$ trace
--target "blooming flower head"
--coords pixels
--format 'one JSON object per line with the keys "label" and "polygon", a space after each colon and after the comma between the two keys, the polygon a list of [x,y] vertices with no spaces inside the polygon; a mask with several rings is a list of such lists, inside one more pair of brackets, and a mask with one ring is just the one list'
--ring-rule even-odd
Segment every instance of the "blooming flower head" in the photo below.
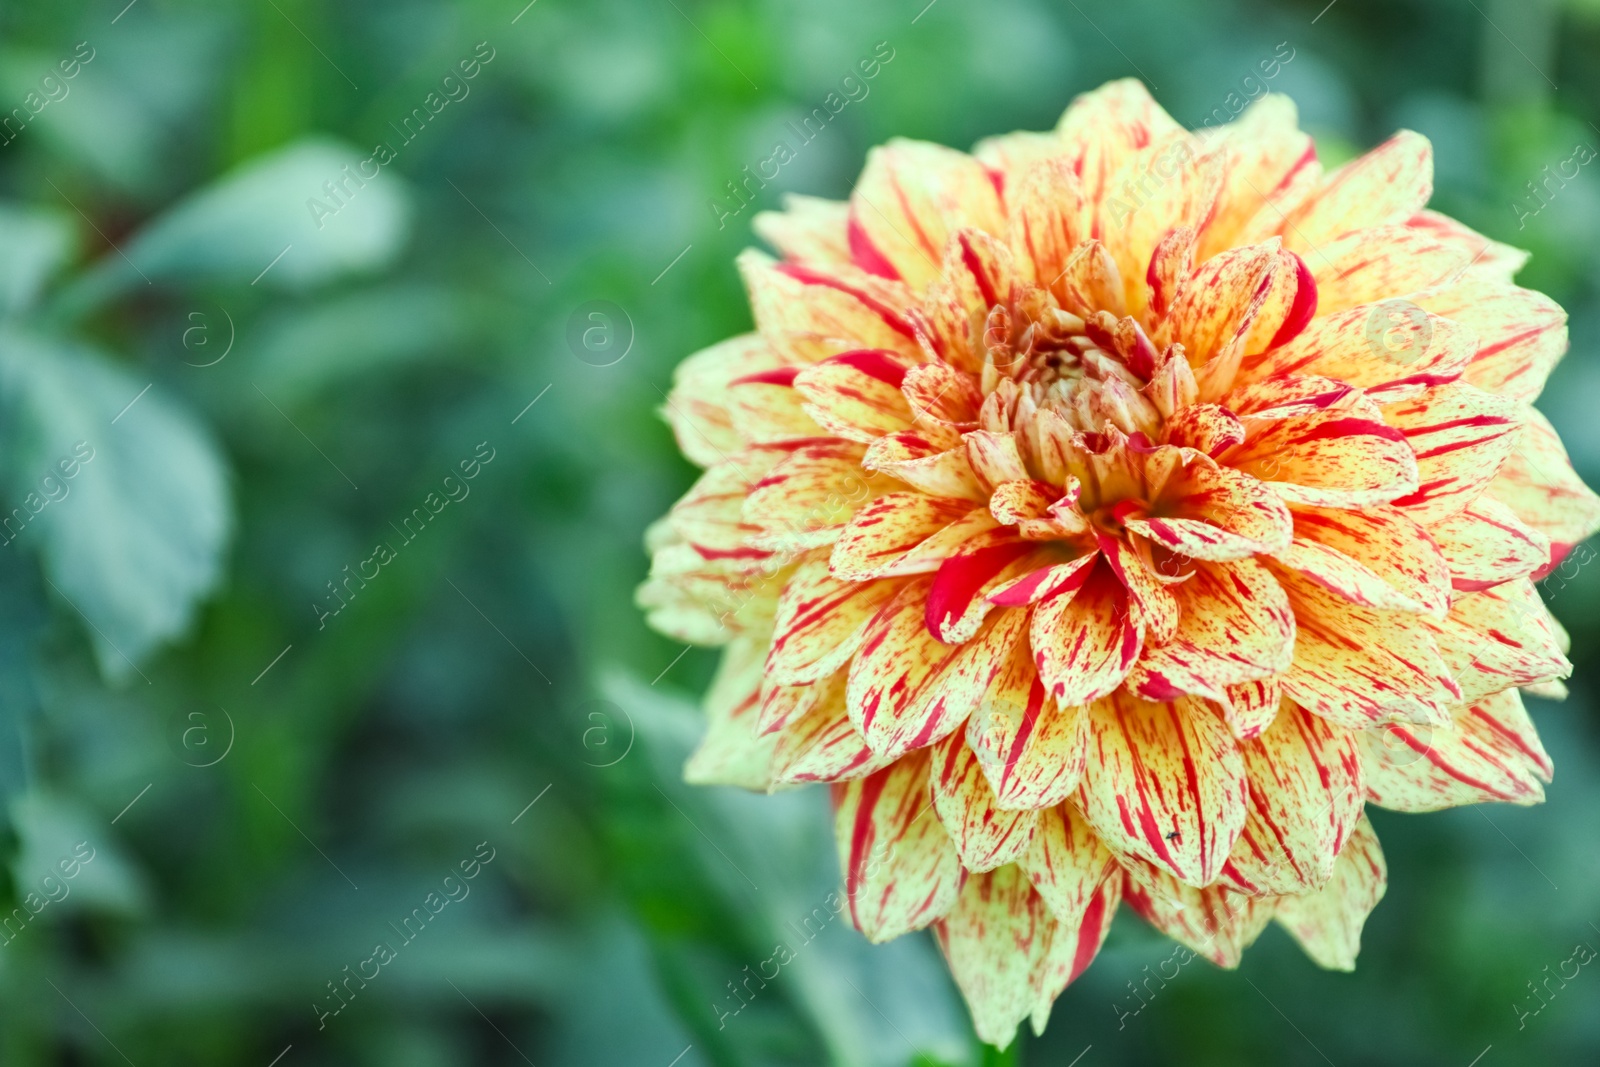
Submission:
{"label": "blooming flower head", "polygon": [[683,451],[707,471],[651,533],[652,574],[639,596],[656,628],[689,642],[726,646],[708,701],[709,733],[686,767],[689,781],[763,789],[831,782],[849,917],[874,942],[931,926],[984,1040],[1004,1046],[1025,1017],[1041,1030],[1055,996],[1093,960],[1120,902],[1197,953],[1228,967],[1274,918],[1324,967],[1353,968],[1362,924],[1385,890],[1385,865],[1363,804],[1414,812],[1483,801],[1538,802],[1552,770],[1519,694],[1561,695],[1565,641],[1532,582],[1600,524],[1600,501],[1577,479],[1553,429],[1530,405],[1567,343],[1563,311],[1510,281],[1526,257],[1430,210],[1431,149],[1408,131],[1339,169],[1325,172],[1286,98],[1265,96],[1228,127],[1187,133],[1135,82],[1123,80],[1076,99],[1053,132],[997,136],[967,153],[904,140],[874,150],[847,204],[800,197],[755,224],[781,258],[749,250],[740,259],[757,329],[689,357],[665,409]]}

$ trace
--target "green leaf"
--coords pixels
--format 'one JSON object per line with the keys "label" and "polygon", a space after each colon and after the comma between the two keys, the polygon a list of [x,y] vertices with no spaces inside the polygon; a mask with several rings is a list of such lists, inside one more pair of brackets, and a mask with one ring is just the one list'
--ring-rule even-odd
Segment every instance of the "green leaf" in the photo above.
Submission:
{"label": "green leaf", "polygon": [[146,381],[135,378],[91,352],[64,342],[13,333],[0,336],[0,391],[13,415],[8,470],[10,509],[0,516],[0,536],[38,547],[52,591],[85,620],[103,674],[122,680],[156,647],[187,629],[197,601],[216,584],[231,524],[229,492],[223,462],[205,430]]}
{"label": "green leaf", "polygon": [[124,283],[141,281],[131,270],[148,279],[192,279],[303,290],[351,273],[376,270],[390,263],[401,249],[409,228],[409,201],[398,179],[382,172],[365,179],[360,172],[367,155],[339,142],[310,138],[244,164],[216,182],[185,199],[138,234],[126,249],[128,264],[113,256],[105,265]]}
{"label": "green leaf", "polygon": [[14,314],[32,305],[43,287],[71,254],[74,242],[74,232],[64,216],[55,213],[0,204],[0,247],[7,251],[0,263],[0,313]]}

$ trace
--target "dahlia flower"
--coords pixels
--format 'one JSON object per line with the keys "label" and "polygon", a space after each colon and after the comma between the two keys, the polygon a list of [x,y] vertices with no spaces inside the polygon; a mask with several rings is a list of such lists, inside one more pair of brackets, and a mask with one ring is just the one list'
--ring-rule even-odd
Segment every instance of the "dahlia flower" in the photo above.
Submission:
{"label": "dahlia flower", "polygon": [[1527,256],[1430,210],[1431,146],[1407,131],[1345,166],[1325,172],[1288,99],[1265,96],[1227,127],[1186,132],[1132,80],[1078,97],[1053,132],[1001,135],[965,153],[903,139],[873,150],[847,204],[797,196],[754,222],[779,259],[751,249],[739,258],[757,330],[696,353],[680,366],[664,414],[703,475],[649,535],[653,569],[639,596],[655,628],[687,642],[726,646],[707,704],[709,732],[686,766],[687,780],[767,790],[830,782],[848,914],[873,942],[931,926],[983,1040],[1005,1046],[1026,1017],[1041,1031],[1055,997],[1093,960],[1119,902],[1196,953],[1228,968],[1274,918],[1325,968],[1352,969],[1363,923],[1386,889],[1385,863],[1363,805],[1415,812],[1488,801],[1539,802],[1552,771],[1519,692],[1559,697],[1571,664],[1533,582],[1600,523],[1600,500],[1578,480],[1551,425],[1530,405],[1567,344],[1563,309],[1510,280]]}

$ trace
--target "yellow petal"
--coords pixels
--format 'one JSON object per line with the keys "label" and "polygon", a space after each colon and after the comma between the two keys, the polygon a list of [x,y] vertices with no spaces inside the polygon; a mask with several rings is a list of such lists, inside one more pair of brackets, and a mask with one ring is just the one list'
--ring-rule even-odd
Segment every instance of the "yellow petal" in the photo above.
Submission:
{"label": "yellow petal", "polygon": [[995,234],[1003,232],[1003,216],[996,191],[984,167],[968,155],[936,144],[899,139],[868,151],[867,164],[851,196],[851,219],[864,238],[909,286],[920,290],[937,278],[946,240],[958,227],[971,226]]}
{"label": "yellow petal", "polygon": [[1359,948],[1362,925],[1383,895],[1387,884],[1386,865],[1376,836],[1364,815],[1336,861],[1333,876],[1324,888],[1308,895],[1277,898],[1274,917],[1296,940],[1318,965],[1333,970],[1353,971]]}
{"label": "yellow petal", "polygon": [[1550,781],[1554,769],[1515,688],[1484,697],[1456,711],[1451,727],[1441,728],[1396,724],[1361,734],[1361,751],[1368,797],[1381,807],[1410,812],[1432,811],[1461,805],[1500,801],[1524,805],[1538,804],[1545,798],[1541,783]]}
{"label": "yellow petal", "polygon": [[1090,756],[1076,802],[1101,839],[1117,853],[1142,858],[1190,884],[1205,885],[1215,880],[1244,824],[1247,808],[1247,787],[1242,756],[1221,717],[1200,702],[1188,699],[1154,705],[1120,692],[1090,706]]}
{"label": "yellow petal", "polygon": [[849,913],[854,924],[873,943],[886,941],[930,924],[954,905],[961,880],[961,868],[954,846],[933,810],[928,795],[929,755],[919,752],[897,761],[883,770],[834,788],[835,832]]}
{"label": "yellow petal", "polygon": [[1317,249],[1357,230],[1406,222],[1424,207],[1432,194],[1432,148],[1426,138],[1411,131],[1402,131],[1378,147],[1325,176],[1305,202],[1286,216],[1281,229],[1287,246],[1308,257],[1308,264],[1316,261]]}
{"label": "yellow petal", "polygon": [[988,871],[1018,859],[1029,846],[1038,820],[1037,812],[1030,810],[1001,810],[982,770],[977,756],[967,744],[963,732],[957,731],[932,748],[930,775],[932,797],[936,813],[954,842],[964,867],[973,872]]}
{"label": "yellow petal", "polygon": [[1243,832],[1223,870],[1223,881],[1238,890],[1257,895],[1307,891],[1319,888],[1331,877],[1336,857],[1361,816],[1365,796],[1358,738],[1372,732],[1346,730],[1288,702],[1271,727],[1255,740],[1240,745],[1250,784],[1250,812]]}

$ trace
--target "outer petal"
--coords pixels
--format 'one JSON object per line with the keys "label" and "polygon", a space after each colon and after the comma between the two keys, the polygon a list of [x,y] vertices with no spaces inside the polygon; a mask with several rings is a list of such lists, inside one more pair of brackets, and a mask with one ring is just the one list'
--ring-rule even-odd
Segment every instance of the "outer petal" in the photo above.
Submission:
{"label": "outer petal", "polygon": [[1563,653],[1564,638],[1530,581],[1520,578],[1480,592],[1458,596],[1445,620],[1429,623],[1443,659],[1449,666],[1465,700],[1473,701],[1504,688],[1537,684],[1569,676],[1572,666]]}
{"label": "outer petal", "polygon": [[[1142,83],[1132,78],[1117,80],[1076,98],[1063,115],[1057,128],[1073,170],[1083,187],[1086,216],[1084,229],[1098,223],[1105,212],[1104,205],[1115,193],[1112,182],[1124,164],[1136,152],[1184,131],[1151,97]],[[1094,230],[1090,237],[1104,237],[1103,231]]]}
{"label": "outer petal", "polygon": [[1379,505],[1356,511],[1295,507],[1295,540],[1288,550],[1276,555],[1282,563],[1351,602],[1370,608],[1426,613],[1440,619],[1447,613],[1451,589],[1449,569],[1443,554],[1425,529],[1396,508]]}
{"label": "outer petal", "polygon": [[1505,581],[1530,575],[1542,568],[1550,558],[1549,539],[1521,521],[1511,509],[1486,494],[1462,511],[1439,523],[1431,525],[1428,531],[1448,563],[1453,588],[1463,591],[1476,591],[1490,588]]}
{"label": "outer petal", "polygon": [[1406,222],[1425,206],[1432,193],[1432,163],[1431,146],[1425,137],[1410,131],[1402,131],[1383,144],[1326,176],[1316,191],[1302,206],[1290,212],[1281,227],[1287,246],[1316,262],[1316,249],[1358,229]]}
{"label": "outer petal", "polygon": [[1003,232],[1003,217],[997,192],[983,166],[970,156],[936,144],[896,139],[869,152],[866,167],[851,196],[851,222],[906,283],[919,290],[937,278],[946,240],[957,229],[968,225],[995,234]]}
{"label": "outer petal", "polygon": [[1333,877],[1324,888],[1312,894],[1280,898],[1276,903],[1274,918],[1287,929],[1312,959],[1323,967],[1335,970],[1353,970],[1359,949],[1361,929],[1367,917],[1383,896],[1387,882],[1386,865],[1376,836],[1364,816],[1358,823],[1335,865]]}
{"label": "outer petal", "polygon": [[989,619],[974,640],[962,646],[944,645],[929,634],[924,621],[929,582],[921,579],[908,583],[894,601],[885,606],[868,625],[863,645],[851,668],[847,697],[851,721],[878,754],[894,756],[935,743],[957,728],[975,708],[1027,624],[1024,612],[1007,611]]}
{"label": "outer petal", "polygon": [[780,351],[792,350],[796,339],[837,339],[832,352],[863,348],[890,349],[912,357],[921,357],[912,326],[905,313],[915,299],[903,284],[873,276],[849,266],[780,264],[753,248],[742,253],[737,261],[749,295],[752,312],[760,333]]}
{"label": "outer petal", "polygon": [[1030,980],[1032,969],[1046,948],[1048,911],[1019,868],[1012,866],[968,878],[958,901],[946,919],[935,926],[935,932],[952,974],[969,1007],[979,1040],[1004,1048],[1013,1040],[1018,1024],[1032,1012],[1034,998]]}
{"label": "outer petal", "polygon": [[1542,781],[1550,781],[1554,768],[1514,688],[1486,697],[1456,712],[1451,729],[1396,724],[1360,735],[1368,797],[1381,807],[1410,812],[1432,811],[1462,805],[1498,801],[1527,805],[1543,802]]}
{"label": "outer petal", "polygon": [[1286,502],[1332,507],[1358,507],[1386,503],[1418,489],[1418,463],[1403,433],[1380,422],[1342,411],[1325,411],[1262,421],[1249,426],[1249,439],[1222,457],[1224,462],[1269,483]]}
{"label": "outer petal", "polygon": [[860,646],[867,622],[895,595],[901,584],[893,581],[847,582],[830,577],[827,560],[819,557],[800,564],[779,597],[771,649],[767,656],[766,669],[775,683],[787,685],[811,683],[829,676],[850,660]]}
{"label": "outer petal", "polygon": [[814,710],[776,735],[771,774],[774,783],[790,785],[818,782],[842,782],[861,778],[893,763],[893,758],[874,753],[851,723],[842,696],[829,701],[820,701]]}
{"label": "outer petal", "polygon": [[1094,901],[1098,890],[1107,882],[1120,882],[1120,870],[1113,855],[1098,838],[1080,812],[1071,803],[1064,803],[1039,812],[1037,828],[1028,850],[1018,862],[1057,920],[1072,927],[1077,927]]}
{"label": "outer petal", "polygon": [[692,462],[704,467],[720,462],[739,450],[743,443],[735,429],[730,409],[729,382],[743,375],[775,366],[779,361],[760,334],[746,334],[723,341],[686,358],[674,371],[672,392],[661,412],[671,426],[680,449]]}
{"label": "outer petal", "polygon": [[1410,298],[1421,308],[1454,320],[1478,338],[1479,346],[1465,374],[1468,381],[1480,388],[1514,399],[1532,402],[1542,390],[1549,373],[1567,349],[1566,312],[1548,296],[1470,274],[1414,295]]}
{"label": "outer petal", "polygon": [[1289,702],[1265,734],[1240,746],[1250,783],[1251,806],[1244,830],[1223,871],[1224,883],[1256,895],[1317,890],[1330,879],[1336,858],[1361,816],[1365,795],[1358,738],[1369,733],[1343,729]]}
{"label": "outer petal", "polygon": [[948,911],[955,902],[961,881],[961,868],[954,845],[933,810],[928,796],[929,760],[927,753],[915,753],[865,778],[834,787],[835,830],[849,911],[853,924],[875,944],[924,927]]}
{"label": "outer petal", "polygon": [[1476,352],[1477,337],[1465,327],[1400,300],[1390,300],[1340,311],[1317,319],[1292,340],[1261,355],[1245,358],[1239,380],[1253,382],[1291,375],[1328,378],[1362,388],[1395,387],[1407,383],[1427,384],[1455,380]]}
{"label": "outer petal", "polygon": [[1031,976],[1035,1002],[1030,1022],[1036,1036],[1043,1033],[1055,998],[1090,965],[1106,938],[1121,897],[1122,879],[1109,876],[1101,882],[1092,894],[1080,920],[1071,922],[1055,921],[1049,925],[1050,936],[1045,953],[1035,966]]}
{"label": "outer petal", "polygon": [[691,784],[734,785],[749,789],[766,789],[770,783],[769,770],[774,741],[770,738],[758,737],[753,730],[758,716],[764,642],[743,636],[727,646],[705,701],[709,731],[685,765],[684,778]]}
{"label": "outer petal", "polygon": [[1461,699],[1461,692],[1428,632],[1416,624],[1415,617],[1374,611],[1351,604],[1293,573],[1277,568],[1275,572],[1289,594],[1298,623],[1293,662],[1280,679],[1284,694],[1312,712],[1348,728],[1361,729],[1376,723],[1401,719],[1439,723],[1447,719],[1447,708]]}
{"label": "outer petal", "polygon": [[907,429],[911,422],[911,411],[900,389],[907,367],[906,363],[888,350],[861,349],[832,356],[801,371],[794,380],[794,389],[805,399],[805,412],[829,433],[869,444],[887,434]]}
{"label": "outer petal", "polygon": [[846,264],[851,262],[848,235],[848,203],[788,193],[783,196],[783,211],[762,211],[752,218],[752,227],[759,236],[782,254],[785,259],[822,264]]}
{"label": "outer petal", "polygon": [[796,445],[767,475],[753,484],[743,507],[742,520],[756,529],[748,539],[752,546],[774,550],[802,550],[833,543],[857,508],[874,495],[879,478],[860,469],[863,446],[850,442],[826,439]]}
{"label": "outer petal", "polygon": [[1199,888],[1179,882],[1164,871],[1136,860],[1127,866],[1124,899],[1142,918],[1177,941],[1221,967],[1231,969],[1238,966],[1244,949],[1253,943],[1271,919],[1273,903],[1218,885]]}
{"label": "outer petal", "polygon": [[969,747],[962,732],[958,731],[933,747],[930,776],[935,810],[954,841],[964,867],[973,872],[988,871],[1018,859],[1026,850],[1032,838],[1038,818],[1036,812],[1028,810],[1001,810],[981,768],[978,757]]}
{"label": "outer petal", "polygon": [[1393,500],[1394,505],[1422,523],[1436,522],[1456,513],[1478,497],[1515,447],[1523,421],[1524,405],[1458,382],[1431,388],[1417,397],[1382,407],[1385,422],[1402,432],[1416,454],[1419,486],[1415,493]]}
{"label": "outer petal", "polygon": [[1553,558],[1557,559],[1600,528],[1600,498],[1579,479],[1555,430],[1540,412],[1529,408],[1517,446],[1487,490],[1493,498],[1508,506],[1520,519],[1550,539]]}
{"label": "outer petal", "polygon": [[967,499],[934,497],[915,492],[893,492],[873,500],[856,513],[835,542],[830,559],[831,573],[840,580],[858,582],[877,577],[929,572],[938,569],[938,558],[907,558],[914,548],[973,510],[973,502]]}
{"label": "outer petal", "polygon": [[1243,759],[1221,716],[1199,702],[1187,699],[1154,705],[1120,692],[1090,706],[1091,754],[1076,801],[1097,833],[1113,850],[1150,861],[1186,883],[1203,886],[1215,880],[1245,821],[1248,795]]}

